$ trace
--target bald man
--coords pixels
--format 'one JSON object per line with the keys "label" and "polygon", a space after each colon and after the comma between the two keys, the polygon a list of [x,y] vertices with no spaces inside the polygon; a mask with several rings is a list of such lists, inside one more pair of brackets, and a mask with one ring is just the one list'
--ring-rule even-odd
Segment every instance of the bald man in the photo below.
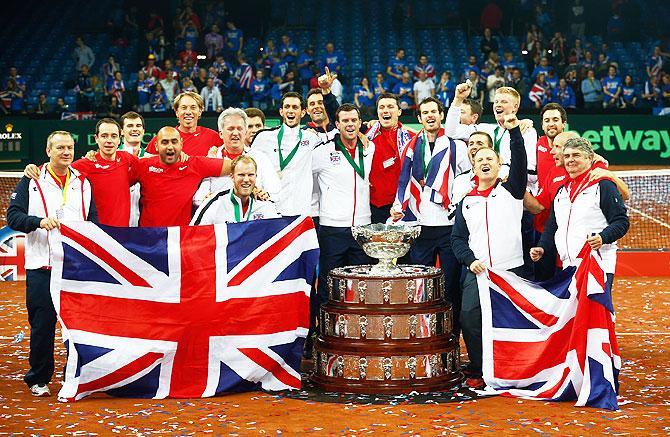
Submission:
{"label": "bald man", "polygon": [[156,137],[156,150],[158,154],[149,158],[140,160],[131,168],[132,176],[139,181],[141,188],[141,212],[139,224],[141,227],[164,226],[187,226],[191,220],[192,206],[192,199],[198,187],[204,178],[229,175],[231,171],[230,160],[197,156],[192,156],[182,162],[179,161],[183,145],[183,140],[178,130],[172,127],[162,127]]}

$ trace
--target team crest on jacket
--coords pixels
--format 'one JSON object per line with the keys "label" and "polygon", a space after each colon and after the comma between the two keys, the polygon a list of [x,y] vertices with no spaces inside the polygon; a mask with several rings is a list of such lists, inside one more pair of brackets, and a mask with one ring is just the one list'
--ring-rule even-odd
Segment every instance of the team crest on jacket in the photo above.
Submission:
{"label": "team crest on jacket", "polygon": [[264,214],[262,213],[256,213],[252,215],[252,220],[259,220],[264,218]]}
{"label": "team crest on jacket", "polygon": [[300,144],[302,146],[309,146],[310,143],[309,140],[302,140]]}
{"label": "team crest on jacket", "polygon": [[335,151],[331,152],[330,153],[330,160],[332,164],[339,164],[341,161],[341,156],[339,152]]}

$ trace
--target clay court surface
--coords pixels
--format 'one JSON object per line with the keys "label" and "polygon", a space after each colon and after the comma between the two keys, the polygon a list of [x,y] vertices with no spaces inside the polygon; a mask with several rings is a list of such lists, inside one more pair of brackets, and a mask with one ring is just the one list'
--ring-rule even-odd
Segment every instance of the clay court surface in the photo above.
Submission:
{"label": "clay court surface", "polygon": [[[412,404],[401,401],[383,405],[321,403],[283,398],[260,392],[237,394],[206,399],[178,400],[121,399],[98,395],[73,403],[59,403],[55,396],[37,399],[32,397],[21,379],[28,366],[28,337],[27,318],[24,307],[24,282],[0,283],[0,435],[189,435],[206,433],[216,435],[288,435],[302,433],[317,435],[360,435],[381,433],[404,435],[620,435],[637,436],[670,435],[670,278],[618,278],[613,291],[617,313],[617,330],[623,361],[620,379],[620,410],[615,412],[588,408],[577,408],[569,403],[553,403],[497,397],[440,404]],[[57,339],[57,368],[63,368],[65,351]],[[26,331],[26,340],[13,344],[13,336],[21,330]],[[51,391],[57,391],[59,384],[53,383]]]}

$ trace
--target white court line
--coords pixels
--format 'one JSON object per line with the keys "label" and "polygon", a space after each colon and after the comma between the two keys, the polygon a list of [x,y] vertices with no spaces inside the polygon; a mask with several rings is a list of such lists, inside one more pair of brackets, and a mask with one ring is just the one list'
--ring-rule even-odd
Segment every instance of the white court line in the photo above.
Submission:
{"label": "white court line", "polygon": [[670,229],[670,225],[651,216],[633,207],[627,205],[628,209],[629,209],[644,217],[645,218],[650,220],[666,228]]}

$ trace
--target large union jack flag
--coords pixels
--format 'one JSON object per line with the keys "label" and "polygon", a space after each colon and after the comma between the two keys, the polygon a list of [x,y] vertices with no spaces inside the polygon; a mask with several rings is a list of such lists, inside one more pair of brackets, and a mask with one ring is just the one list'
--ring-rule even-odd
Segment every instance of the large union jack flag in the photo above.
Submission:
{"label": "large union jack flag", "polygon": [[58,396],[70,400],[80,399],[94,392],[104,392],[117,396],[150,398],[211,396],[229,391],[297,389],[301,387],[299,368],[309,320],[309,295],[318,257],[318,242],[310,217],[291,217],[238,224],[159,228],[115,228],[86,223],[66,223],[61,226],[60,244],[55,244],[51,287],[52,297],[59,316],[68,353],[64,384]]}
{"label": "large union jack flag", "polygon": [[615,319],[610,288],[606,284],[606,276],[599,263],[599,257],[586,243],[579,256],[581,261],[578,267],[568,267],[550,281],[539,283],[525,281],[512,273],[493,269],[478,276],[483,328],[483,377],[488,387],[504,395],[526,398],[559,401],[576,400],[576,406],[589,406],[617,410],[618,377],[621,361],[614,326]]}

